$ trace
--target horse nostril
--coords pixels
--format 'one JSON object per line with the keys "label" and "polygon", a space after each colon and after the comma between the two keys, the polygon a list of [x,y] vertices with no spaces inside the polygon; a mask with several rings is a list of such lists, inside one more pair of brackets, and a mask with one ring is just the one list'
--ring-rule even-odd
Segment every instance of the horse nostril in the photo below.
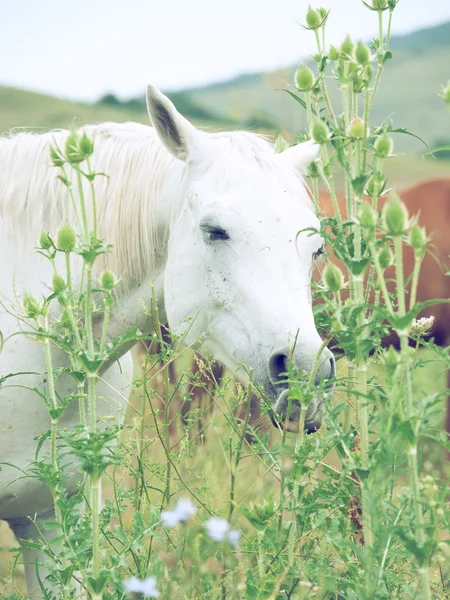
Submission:
{"label": "horse nostril", "polygon": [[276,352],[270,356],[268,368],[269,370],[269,376],[271,381],[274,385],[282,383],[286,381],[289,364],[289,355],[285,352]]}
{"label": "horse nostril", "polygon": [[329,360],[330,365],[329,374],[327,378],[328,379],[334,379],[336,375],[336,369],[334,356],[331,356]]}

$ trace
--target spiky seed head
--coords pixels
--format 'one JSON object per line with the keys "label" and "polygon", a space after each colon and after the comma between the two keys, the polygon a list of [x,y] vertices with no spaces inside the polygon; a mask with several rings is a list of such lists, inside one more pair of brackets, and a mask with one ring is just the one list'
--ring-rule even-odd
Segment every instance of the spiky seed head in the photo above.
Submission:
{"label": "spiky seed head", "polygon": [[68,310],[66,309],[62,309],[60,317],[59,322],[62,327],[66,328],[70,328],[72,324],[69,314]]}
{"label": "spiky seed head", "polygon": [[388,372],[393,373],[400,364],[400,357],[398,353],[393,346],[389,346],[389,348],[383,352],[383,361]]}
{"label": "spiky seed head", "polygon": [[57,234],[57,242],[59,249],[65,252],[71,252],[75,248],[76,242],[76,234],[74,230],[71,226],[67,224],[62,226],[59,230]]}
{"label": "spiky seed head", "polygon": [[426,229],[420,226],[419,226],[417,222],[414,222],[411,227],[409,234],[409,243],[413,248],[416,254],[420,254],[424,252],[426,248],[427,242]]}
{"label": "spiky seed head", "polygon": [[88,137],[88,136],[84,131],[79,141],[78,146],[80,154],[85,158],[89,157],[93,152],[94,147],[92,139]]}
{"label": "spiky seed head", "polygon": [[328,53],[329,59],[332,61],[337,61],[340,57],[340,53],[338,49],[333,45],[331,45]]}
{"label": "spiky seed head", "polygon": [[371,230],[375,229],[377,222],[377,214],[371,206],[367,202],[363,202],[360,207],[358,213],[358,219],[361,225],[365,229]]}
{"label": "spiky seed head", "polygon": [[316,121],[313,125],[311,131],[311,136],[314,141],[318,144],[324,144],[329,141],[330,137],[331,137],[330,132],[327,126],[324,121]]}
{"label": "spiky seed head", "polygon": [[381,267],[384,270],[393,265],[394,261],[394,257],[392,252],[390,248],[386,246],[378,251],[378,260]]}
{"label": "spiky seed head", "polygon": [[355,139],[360,139],[364,138],[365,134],[365,125],[363,120],[357,117],[350,122],[347,130],[347,134],[350,138]]}
{"label": "spiky seed head", "polygon": [[394,145],[392,138],[385,133],[376,138],[374,145],[374,151],[377,156],[381,158],[387,158],[391,156],[393,151]]}
{"label": "spiky seed head", "polygon": [[49,249],[52,245],[52,243],[48,234],[44,231],[42,231],[39,238],[39,246],[43,249]]}
{"label": "spiky seed head", "polygon": [[100,279],[102,287],[107,290],[111,290],[117,285],[117,281],[115,275],[109,270],[105,269],[102,273]]}
{"label": "spiky seed head", "polygon": [[23,302],[23,306],[26,318],[34,318],[38,317],[41,313],[41,308],[38,301],[32,295],[28,293],[24,295]]}
{"label": "spiky seed head", "polygon": [[285,138],[280,134],[278,134],[274,144],[274,149],[276,153],[281,153],[285,151],[289,146],[289,145]]}
{"label": "spiky seed head", "polygon": [[318,178],[320,175],[316,162],[313,162],[309,164],[306,176],[312,178]]}
{"label": "spiky seed head", "polygon": [[63,277],[62,278],[59,274],[55,273],[52,280],[52,286],[54,293],[58,295],[62,293],[65,289],[67,284]]}
{"label": "spiky seed head", "polygon": [[310,91],[313,87],[315,83],[315,77],[313,71],[304,65],[301,65],[297,70],[295,76],[295,80],[297,88],[301,91],[305,92]]}
{"label": "spiky seed head", "polygon": [[387,8],[388,4],[387,5],[387,0],[372,0],[372,5],[375,10],[383,10]]}
{"label": "spiky seed head", "polygon": [[343,285],[343,275],[341,270],[335,265],[328,263],[325,269],[323,276],[324,283],[327,290],[331,292],[336,292],[342,289]]}
{"label": "spiky seed head", "polygon": [[351,56],[353,52],[354,46],[354,45],[349,35],[347,35],[347,36],[342,43],[340,49],[341,53],[347,55]]}
{"label": "spiky seed head", "polygon": [[358,42],[355,49],[355,58],[359,65],[365,65],[369,63],[370,61],[371,56],[370,55],[370,51],[367,45],[365,45],[362,41],[358,41]]}
{"label": "spiky seed head", "polygon": [[66,308],[67,307],[69,306],[69,299],[66,293],[63,292],[57,296],[58,301],[61,306]]}
{"label": "spiky seed head", "polygon": [[321,26],[322,22],[322,19],[318,11],[313,9],[310,5],[306,15],[306,22],[309,28],[315,30],[313,29],[317,29]]}
{"label": "spiky seed head", "polygon": [[66,140],[65,149],[65,156],[68,162],[74,164],[80,163],[84,158],[80,151],[79,147],[79,143],[80,139],[78,135],[74,130],[68,136]]}
{"label": "spiky seed head", "polygon": [[450,79],[445,86],[442,86],[441,94],[440,95],[443,99],[446,104],[449,105],[450,105]]}
{"label": "spiky seed head", "polygon": [[60,151],[52,146],[50,148],[50,158],[52,162],[52,164],[56,167],[60,167],[64,165],[65,161],[64,157],[61,155]]}
{"label": "spiky seed head", "polygon": [[408,221],[408,212],[405,205],[396,194],[393,193],[389,199],[384,205],[382,213],[383,225],[388,234],[394,237],[400,236],[406,233],[409,224]]}

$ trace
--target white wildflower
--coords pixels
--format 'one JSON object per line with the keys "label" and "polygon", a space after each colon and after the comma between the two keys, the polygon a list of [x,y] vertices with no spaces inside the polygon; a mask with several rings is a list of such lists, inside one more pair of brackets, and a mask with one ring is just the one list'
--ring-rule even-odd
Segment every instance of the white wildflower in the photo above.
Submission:
{"label": "white wildflower", "polygon": [[123,586],[126,592],[133,593],[142,593],[144,597],[155,598],[159,598],[159,593],[156,587],[156,577],[149,577],[142,581],[141,581],[135,577],[131,578],[123,582]]}
{"label": "white wildflower", "polygon": [[180,521],[186,521],[196,514],[197,509],[192,503],[190,499],[179,499],[175,511],[177,514]]}
{"label": "white wildflower", "polygon": [[239,531],[230,529],[230,524],[224,519],[216,517],[211,517],[204,525],[210,538],[215,541],[223,541],[228,540],[233,547],[236,547],[239,541],[240,535],[241,535]]}
{"label": "white wildflower", "polygon": [[236,548],[239,542],[240,536],[241,538],[241,533],[237,530],[230,530],[227,535],[228,539],[228,540],[233,547]]}
{"label": "white wildflower", "polygon": [[413,319],[411,327],[411,335],[418,337],[424,336],[429,334],[433,326],[435,319],[434,315],[429,317],[423,317],[417,320]]}
{"label": "white wildflower", "polygon": [[210,538],[216,541],[223,541],[230,529],[229,523],[224,519],[215,517],[211,517],[204,525]]}
{"label": "white wildflower", "polygon": [[161,513],[161,518],[165,527],[175,527],[180,522],[185,522],[189,520],[191,516],[196,515],[197,509],[192,503],[189,499],[179,499],[176,508],[172,511],[165,511]]}
{"label": "white wildflower", "polygon": [[175,511],[165,511],[161,513],[161,517],[164,527],[174,527],[179,524],[179,520],[178,516]]}

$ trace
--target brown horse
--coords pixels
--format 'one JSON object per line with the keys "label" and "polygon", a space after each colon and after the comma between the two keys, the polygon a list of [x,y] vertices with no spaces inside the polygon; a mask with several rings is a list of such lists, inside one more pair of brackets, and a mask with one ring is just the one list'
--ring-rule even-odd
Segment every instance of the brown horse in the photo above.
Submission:
{"label": "brown horse", "polygon": [[[419,215],[419,224],[425,227],[427,234],[432,238],[429,249],[423,260],[417,292],[417,302],[423,302],[433,299],[450,299],[450,233],[450,179],[436,179],[421,182],[403,191],[399,195],[407,207],[410,217]],[[423,310],[419,316],[435,316],[435,321],[431,334],[437,344],[444,346],[450,345],[450,303],[441,303]],[[331,200],[327,192],[320,192],[319,206],[323,215],[333,216],[333,209]],[[406,245],[404,252],[404,271],[406,277],[412,273],[414,265],[413,249]],[[397,345],[398,339],[394,333],[383,339],[383,346]],[[450,396],[447,401],[446,422],[446,431],[450,433]],[[345,198],[343,194],[338,194],[338,202],[343,216],[345,216]],[[392,281],[395,276],[395,269],[392,267],[386,271],[386,278]],[[330,255],[332,262],[339,263],[336,258]],[[450,389],[450,371],[448,377],[448,386]],[[381,199],[381,207],[384,203],[386,199]]]}

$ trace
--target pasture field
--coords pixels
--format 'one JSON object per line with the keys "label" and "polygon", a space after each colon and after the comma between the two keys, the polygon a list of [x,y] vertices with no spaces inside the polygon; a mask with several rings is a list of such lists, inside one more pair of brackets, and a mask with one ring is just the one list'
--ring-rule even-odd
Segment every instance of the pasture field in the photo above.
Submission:
{"label": "pasture field", "polygon": [[[210,511],[222,517],[228,517],[231,485],[229,447],[236,442],[235,419],[236,391],[230,375],[226,373],[219,389],[206,392],[199,387],[201,399],[188,417],[188,424],[182,417],[182,397],[188,405],[191,400],[183,395],[174,399],[168,424],[161,404],[152,415],[148,397],[143,403],[141,391],[136,390],[131,399],[126,421],[127,427],[121,435],[121,451],[126,459],[115,471],[110,470],[105,481],[104,500],[107,505],[115,500],[114,486],[120,486],[124,495],[129,495],[121,520],[126,529],[133,526],[134,503],[132,497],[136,487],[145,482],[146,497],[140,510],[144,516],[150,514],[153,507],[161,506],[161,488],[166,484],[167,458],[164,448],[167,429],[170,422],[171,459],[177,469],[170,474],[173,498],[188,496],[186,485],[205,506],[194,518],[198,527]],[[278,497],[280,493],[280,462],[290,462],[288,449],[280,454],[274,449],[283,443],[283,435],[272,427],[266,418],[254,435],[262,440],[260,444],[252,438],[243,442],[242,462],[236,474],[235,489],[236,504],[244,506],[259,505],[269,498]],[[422,364],[414,380],[414,393],[417,402],[426,395],[442,393],[446,388],[447,363],[430,350],[419,350],[419,358]],[[18,566],[12,579],[16,556],[10,552],[17,544],[4,522],[0,527],[0,597],[13,600],[11,581],[19,594],[26,594],[23,567]],[[440,479],[449,477],[450,471],[445,452],[437,443],[429,441],[424,443],[424,474]],[[164,598],[185,597],[177,587],[173,588],[173,570],[184,570],[182,562],[170,557],[170,548],[177,541],[172,535],[170,539],[158,540],[162,547],[158,550],[171,566],[169,570],[164,569],[165,589]],[[333,449],[329,451],[307,480],[312,490],[318,485],[316,478],[325,480],[341,468],[339,457]],[[233,519],[233,526],[241,530],[248,543],[252,536],[252,526],[238,509]],[[188,353],[176,360],[176,380],[192,370],[193,355]],[[238,556],[240,570],[244,570],[252,567],[252,549],[245,547]],[[442,576],[448,582],[449,574],[448,565],[441,571],[438,564],[434,570],[434,586],[438,599]],[[328,505],[325,498],[321,512],[323,518],[327,513],[332,524],[337,497],[330,492]],[[145,349],[137,346],[135,354],[137,375],[140,380],[145,362]],[[444,426],[445,400],[436,405],[434,424],[438,429]],[[161,373],[157,373],[148,385],[163,398],[165,394]],[[370,364],[369,381],[378,382],[384,375],[382,365]],[[344,382],[348,376],[347,361],[343,358],[337,361],[337,376]],[[338,569],[340,560],[317,542],[317,550]],[[139,439],[144,439],[147,447],[140,466],[135,458],[140,454]],[[327,435],[326,426],[310,438],[313,444]],[[334,395],[333,406],[346,399],[344,390]],[[393,495],[401,495],[405,476],[397,482]],[[276,468],[266,459],[270,448],[274,453]],[[288,434],[286,443],[288,447],[295,443],[295,434]],[[137,473],[147,466],[143,482]],[[376,429],[372,434],[375,442],[380,433]],[[273,550],[267,550],[269,562],[273,557]],[[322,598],[327,596],[316,593],[311,597]],[[449,535],[442,531],[442,539],[447,540]],[[154,393],[149,393],[156,405]],[[246,597],[237,593],[236,598]]]}

